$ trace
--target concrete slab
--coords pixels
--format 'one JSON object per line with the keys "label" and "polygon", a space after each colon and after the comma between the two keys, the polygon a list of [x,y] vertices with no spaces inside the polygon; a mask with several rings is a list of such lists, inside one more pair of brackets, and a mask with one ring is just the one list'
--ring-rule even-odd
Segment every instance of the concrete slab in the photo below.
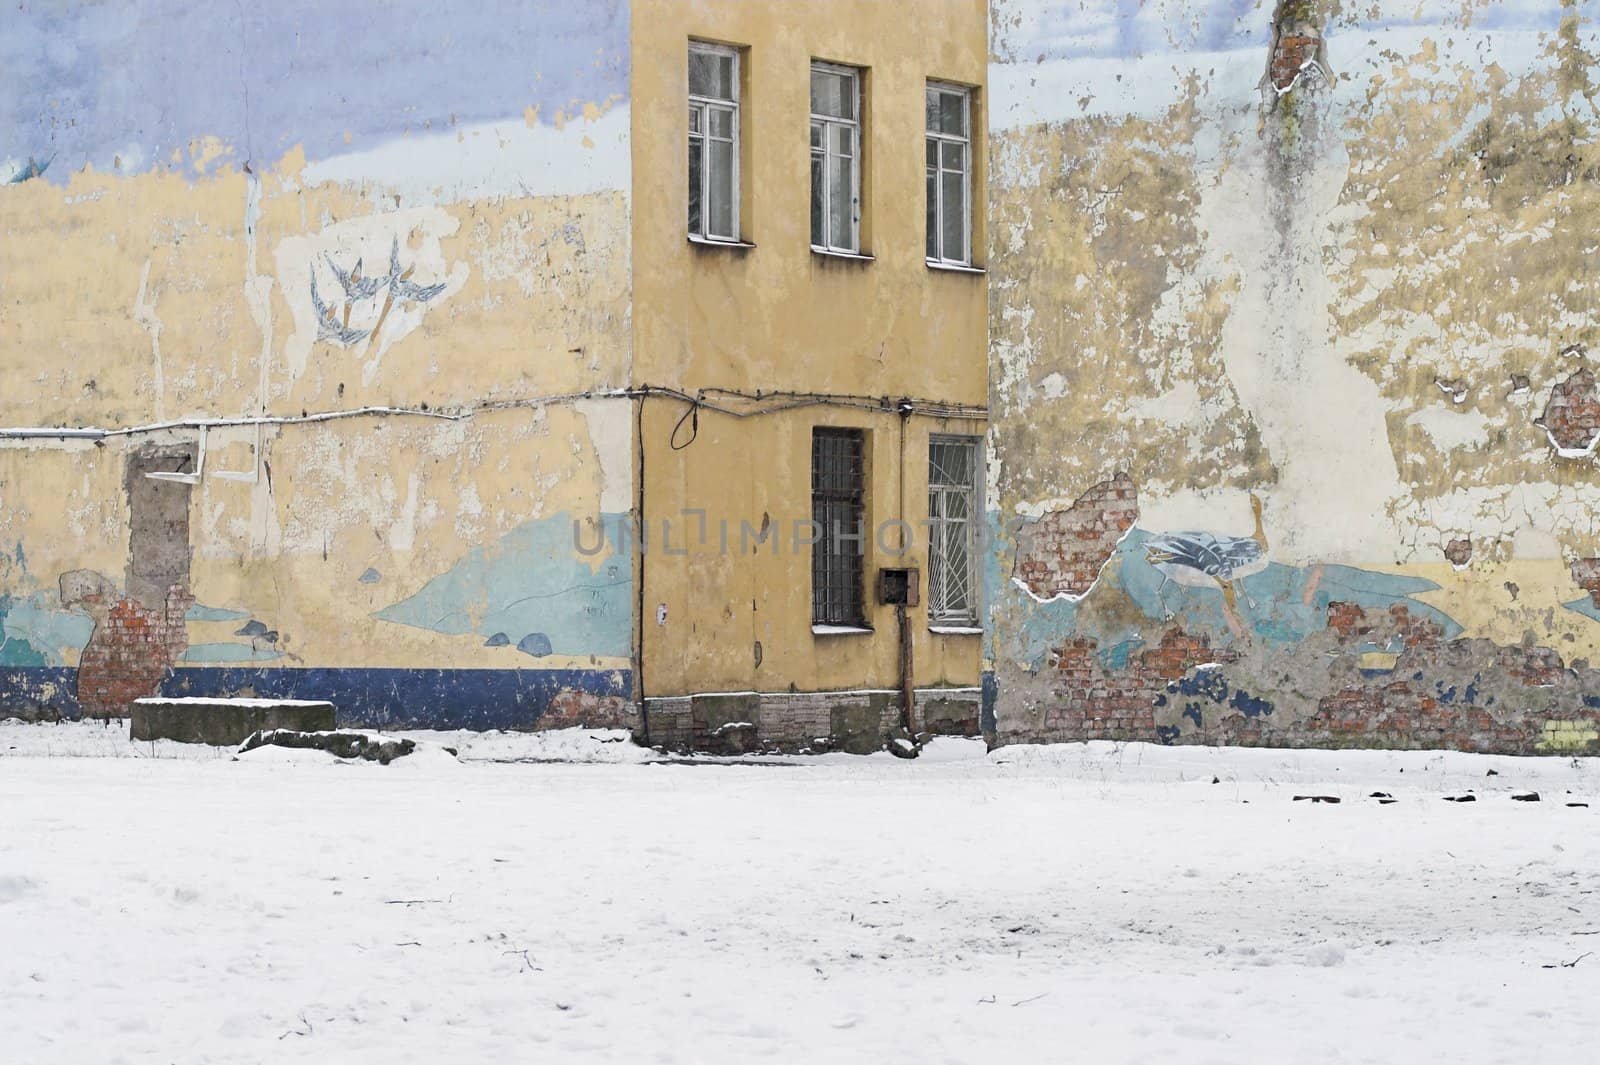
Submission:
{"label": "concrete slab", "polygon": [[330,702],[299,700],[196,698],[141,698],[133,703],[129,738],[135,741],[160,739],[224,746],[238,746],[257,731],[279,729],[311,732],[332,730],[335,726],[335,706]]}

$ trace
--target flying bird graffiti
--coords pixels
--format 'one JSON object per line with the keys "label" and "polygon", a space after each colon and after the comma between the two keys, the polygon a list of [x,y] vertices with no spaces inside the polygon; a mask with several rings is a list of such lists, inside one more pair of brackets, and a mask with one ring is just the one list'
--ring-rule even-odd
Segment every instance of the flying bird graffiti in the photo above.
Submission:
{"label": "flying bird graffiti", "polygon": [[348,326],[350,304],[345,302],[343,322],[322,299],[318,289],[316,278],[313,272],[310,283],[310,297],[318,324],[317,339],[322,340],[329,340],[341,346],[348,346],[358,343],[369,335],[369,330],[353,329]]}
{"label": "flying bird graffiti", "polygon": [[[342,304],[338,311],[325,302],[317,285],[315,270],[311,271],[310,296],[318,327],[316,337],[347,348],[380,333],[391,311],[398,305],[425,304],[439,296],[447,287],[445,282],[423,285],[412,281],[416,266],[402,266],[399,239],[397,235],[392,243],[387,274],[364,274],[364,259],[359,257],[347,271],[331,255],[324,253],[324,260],[334,275],[342,291]],[[371,328],[355,328],[350,325],[353,311],[364,312],[381,293],[384,299]]]}

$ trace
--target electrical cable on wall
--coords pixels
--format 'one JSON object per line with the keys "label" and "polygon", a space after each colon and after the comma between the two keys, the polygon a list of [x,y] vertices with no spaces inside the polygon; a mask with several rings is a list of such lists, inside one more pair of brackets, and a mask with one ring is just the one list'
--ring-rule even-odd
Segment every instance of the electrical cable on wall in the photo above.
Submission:
{"label": "electrical cable on wall", "polygon": [[[675,388],[648,385],[630,389],[593,390],[521,399],[491,401],[453,409],[375,406],[302,414],[180,419],[119,428],[79,427],[0,427],[0,440],[54,439],[99,442],[109,438],[218,428],[309,424],[363,417],[410,417],[449,421],[467,420],[477,414],[517,409],[534,409],[557,404],[599,399],[644,399],[659,397],[676,399],[690,405],[685,414],[691,425],[691,436],[684,444],[672,446],[679,451],[697,436],[700,408],[737,419],[777,414],[814,406],[848,408],[903,415],[913,413],[932,417],[983,419],[989,415],[985,407],[906,397],[896,399],[848,394],[744,391],[708,387],[695,396]],[[712,403],[703,398],[710,393],[757,406],[742,409],[727,403]],[[679,427],[675,427],[672,438],[675,442]]]}

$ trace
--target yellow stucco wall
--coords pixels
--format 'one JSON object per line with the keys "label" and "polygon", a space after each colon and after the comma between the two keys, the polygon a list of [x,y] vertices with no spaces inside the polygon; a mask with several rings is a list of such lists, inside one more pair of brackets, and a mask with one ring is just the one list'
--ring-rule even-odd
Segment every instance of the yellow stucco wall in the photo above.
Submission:
{"label": "yellow stucco wall", "polygon": [[[982,409],[985,402],[986,278],[931,270],[924,262],[924,86],[930,78],[975,86],[975,155],[982,158],[986,28],[983,2],[928,0],[894,5],[836,0],[802,4],[731,4],[640,0],[633,7],[634,137],[634,371],[636,384],[677,388],[921,398]],[[819,424],[868,430],[868,525],[901,516],[915,526],[926,517],[927,436],[931,432],[982,433],[982,423],[912,416],[905,427],[902,466],[900,417],[890,412],[819,406],[740,419],[702,410],[694,442],[675,450],[689,435],[682,401],[652,397],[642,413],[644,511],[651,528],[665,520],[697,537],[699,518],[680,514],[688,508],[706,511],[711,542],[677,558],[652,548],[643,561],[644,686],[648,697],[728,690],[774,691],[896,687],[898,648],[893,607],[867,606],[873,635],[812,635],[810,550],[792,546],[793,523],[810,519],[810,430]],[[703,247],[685,239],[687,47],[691,38],[737,45],[742,51],[741,237],[755,248]],[[816,255],[809,249],[808,72],[813,59],[865,67],[862,251],[876,259],[865,264]],[[977,685],[978,638],[929,634],[924,608],[912,610],[917,685]],[[766,519],[783,537],[776,557],[737,552],[741,521],[758,528]],[[887,560],[869,546],[867,581]],[[717,530],[727,521],[734,549],[723,554]],[[921,535],[909,562],[928,572]],[[973,201],[984,202],[982,166],[974,173]]]}
{"label": "yellow stucco wall", "polygon": [[[205,430],[205,468],[188,492],[188,588],[194,602],[176,637],[179,671],[268,670],[346,672],[349,688],[390,685],[375,697],[410,721],[454,721],[455,708],[407,704],[407,678],[440,671],[588,671],[622,694],[629,690],[632,584],[627,558],[575,549],[572,525],[632,506],[632,413],[628,399],[573,396],[626,389],[632,340],[625,4],[552,17],[567,39],[507,68],[521,81],[478,98],[476,49],[501,61],[495,33],[469,8],[454,12],[454,52],[416,35],[416,26],[376,30],[396,65],[395,72],[257,71],[301,108],[255,110],[253,126],[221,129],[151,158],[147,143],[112,153],[75,129],[121,136],[119,116],[137,116],[186,72],[143,68],[150,41],[80,71],[59,72],[97,87],[0,113],[1,152],[34,150],[40,174],[0,157],[0,428],[93,427],[113,433],[101,440],[0,439],[0,668],[74,668],[92,629],[91,609],[62,598],[62,574],[88,571],[113,599],[130,595],[127,463],[140,448],[162,443],[199,448],[202,431],[193,423],[150,432],[166,421],[266,420]],[[155,139],[186,122],[233,120],[227,107],[167,106],[166,122],[142,126],[127,117],[127,137]],[[30,705],[26,673],[0,673],[0,712]],[[185,31],[230,48],[225,13],[195,16]],[[372,116],[425,81],[428,95],[389,126]],[[479,721],[527,724],[543,706],[509,704]],[[293,32],[267,27],[252,58],[258,64]],[[276,689],[298,681],[235,677],[218,684]],[[144,42],[160,13],[114,29]],[[546,99],[569,82],[593,95]],[[353,98],[332,86],[342,78],[370,93]],[[361,671],[399,670],[400,680],[371,681]],[[366,293],[346,296],[338,271]],[[319,326],[319,300],[338,331]]]}

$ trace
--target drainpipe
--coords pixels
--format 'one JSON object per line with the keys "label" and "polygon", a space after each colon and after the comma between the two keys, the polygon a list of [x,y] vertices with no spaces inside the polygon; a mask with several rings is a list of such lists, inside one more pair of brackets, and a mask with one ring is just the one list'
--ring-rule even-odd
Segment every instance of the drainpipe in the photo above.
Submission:
{"label": "drainpipe", "polygon": [[637,535],[629,539],[639,541],[634,548],[637,552],[635,617],[634,680],[644,745],[651,745],[649,714],[645,695],[644,678],[645,604],[645,557],[644,540],[647,528],[645,513],[645,448],[643,432],[643,417],[646,395],[637,396],[635,417],[636,467],[635,513],[638,524]]}
{"label": "drainpipe", "polygon": [[[899,665],[903,704],[903,724],[909,736],[915,737],[915,702],[913,653],[911,619],[907,605],[897,605],[896,610],[899,633]],[[910,545],[906,541],[905,505],[906,451],[906,439],[909,420],[914,408],[909,398],[902,398],[898,405],[899,423],[898,514],[902,556]]]}

